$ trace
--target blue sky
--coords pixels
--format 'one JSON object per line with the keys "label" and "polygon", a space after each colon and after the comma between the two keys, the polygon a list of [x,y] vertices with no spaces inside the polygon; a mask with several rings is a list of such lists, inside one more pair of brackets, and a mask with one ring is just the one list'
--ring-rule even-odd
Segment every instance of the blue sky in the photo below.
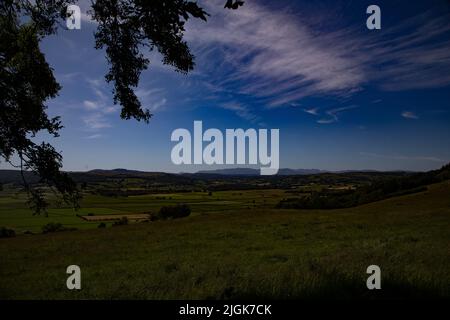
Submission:
{"label": "blue sky", "polygon": [[[111,87],[103,81],[107,66],[103,51],[95,50],[93,33],[96,27],[87,14],[88,1],[79,1],[83,13],[82,30],[63,30],[42,42],[42,48],[62,88],[58,97],[48,103],[50,115],[61,115],[64,127],[59,138],[50,140],[64,156],[64,170],[81,170],[123,168],[153,171],[186,172],[219,167],[176,166],[171,163],[170,152],[174,144],[170,139],[171,132],[178,128],[192,129],[194,120],[203,120],[203,128],[280,128],[280,167],[338,170],[350,169],[407,170],[426,170],[440,167],[450,160],[450,1],[248,1],[238,10],[223,10],[224,1],[200,1],[211,15],[208,22],[192,21],[187,24],[186,39],[196,57],[196,69],[188,75],[177,73],[170,67],[162,65],[158,52],[145,52],[151,61],[149,69],[143,73],[137,94],[154,115],[149,124],[119,119],[120,106],[113,105]],[[380,5],[382,17],[382,30],[366,29],[366,7],[371,4]]]}

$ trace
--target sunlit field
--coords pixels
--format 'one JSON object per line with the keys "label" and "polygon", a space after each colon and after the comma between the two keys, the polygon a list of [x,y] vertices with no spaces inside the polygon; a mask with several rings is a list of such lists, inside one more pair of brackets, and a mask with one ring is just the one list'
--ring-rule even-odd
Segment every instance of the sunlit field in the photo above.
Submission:
{"label": "sunlit field", "polygon": [[209,193],[205,192],[169,193],[122,197],[106,197],[89,194],[85,194],[79,210],[65,207],[60,208],[53,206],[49,209],[47,215],[34,215],[28,207],[26,194],[16,191],[9,191],[0,192],[0,226],[10,227],[15,229],[20,234],[28,231],[33,232],[40,232],[43,225],[51,222],[61,223],[65,226],[81,229],[98,227],[98,221],[92,222],[84,220],[78,216],[129,215],[143,213],[155,213],[164,205],[187,204],[191,207],[193,216],[208,212],[215,212],[235,210],[245,210],[272,207],[286,194],[283,190],[240,190],[238,191],[221,191]]}

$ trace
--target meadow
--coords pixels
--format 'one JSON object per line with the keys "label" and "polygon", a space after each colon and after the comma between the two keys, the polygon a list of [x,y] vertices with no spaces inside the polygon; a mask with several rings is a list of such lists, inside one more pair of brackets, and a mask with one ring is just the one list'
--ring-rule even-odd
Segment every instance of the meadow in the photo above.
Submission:
{"label": "meadow", "polygon": [[[284,190],[258,190],[190,193],[136,196],[124,198],[106,198],[92,195],[84,199],[82,212],[98,214],[150,211],[169,203],[189,203],[193,212],[189,217],[175,220],[141,223],[97,229],[97,223],[80,220],[70,209],[51,209],[48,218],[32,216],[23,206],[23,199],[1,198],[0,225],[9,224],[20,230],[37,230],[47,221],[60,221],[80,229],[76,231],[29,235],[18,234],[15,238],[0,239],[0,299],[234,299],[239,298],[288,299],[320,299],[327,298],[352,299],[450,298],[450,181],[429,185],[426,191],[396,197],[352,208],[329,210],[298,210],[274,209],[275,204],[285,194]],[[82,271],[82,289],[74,292],[66,288],[66,267],[73,264],[79,265]],[[382,273],[382,290],[371,290],[366,289],[366,268],[373,264],[380,266]]]}
{"label": "meadow", "polygon": [[12,228],[19,234],[29,231],[35,233],[40,232],[42,227],[48,223],[61,223],[65,226],[80,229],[96,228],[99,221],[93,222],[83,220],[79,216],[125,215],[148,212],[155,213],[163,206],[178,204],[186,204],[190,206],[194,216],[206,212],[218,212],[226,210],[245,210],[266,207],[274,207],[285,193],[283,190],[249,190],[206,192],[195,192],[151,194],[123,197],[108,197],[90,194],[84,194],[79,211],[71,208],[54,206],[50,207],[46,215],[34,215],[27,205],[27,198],[25,193],[13,190],[0,192],[0,226]]}

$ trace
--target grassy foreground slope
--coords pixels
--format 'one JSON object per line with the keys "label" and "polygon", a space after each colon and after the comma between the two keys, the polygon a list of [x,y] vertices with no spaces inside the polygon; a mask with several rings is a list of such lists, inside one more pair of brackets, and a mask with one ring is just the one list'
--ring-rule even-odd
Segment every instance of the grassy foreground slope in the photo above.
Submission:
{"label": "grassy foreground slope", "polygon": [[[450,297],[450,185],[449,181],[429,186],[427,191],[394,198],[354,208],[335,210],[236,210],[202,214],[179,220],[137,224],[98,230],[86,230],[0,239],[0,299],[34,298],[69,299],[93,298],[103,299],[136,298],[148,299],[261,298],[289,299],[300,298],[421,298]],[[66,287],[66,267],[72,264],[80,265],[82,272],[82,291],[69,291]],[[366,268],[373,264],[380,265],[382,272],[382,290],[370,291],[366,289]]]}

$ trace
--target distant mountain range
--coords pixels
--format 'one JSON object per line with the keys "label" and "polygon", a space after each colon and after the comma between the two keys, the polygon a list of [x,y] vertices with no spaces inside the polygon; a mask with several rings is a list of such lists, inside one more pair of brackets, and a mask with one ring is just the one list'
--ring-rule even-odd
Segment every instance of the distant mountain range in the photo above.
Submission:
{"label": "distant mountain range", "polygon": [[[260,169],[244,168],[226,168],[228,169],[206,170],[197,172],[197,174],[211,174],[220,175],[249,176],[253,176],[260,175]],[[283,168],[278,171],[277,175],[307,175],[325,173],[330,171],[326,171],[317,169],[295,169]]]}
{"label": "distant mountain range", "polygon": [[[108,179],[137,178],[156,180],[165,182],[170,181],[176,182],[188,179],[188,177],[184,177],[180,175],[160,172],[147,172],[134,170],[120,169],[106,170],[98,169],[82,172],[67,172],[76,182],[99,182]],[[23,180],[19,170],[0,170],[0,183],[16,183],[21,184]],[[23,174],[28,183],[35,183],[39,181],[39,177],[31,172],[25,171]]]}
{"label": "distant mountain range", "polygon": [[[189,183],[196,179],[207,179],[241,177],[246,177],[250,178],[256,176],[260,176],[260,170],[249,168],[232,168],[212,170],[205,170],[194,173],[178,173],[150,172],[124,169],[120,168],[111,170],[97,169],[84,172],[68,172],[73,179],[78,182],[99,182],[105,179],[142,178],[142,179],[154,181],[157,183]],[[315,169],[297,169],[281,168],[276,176],[303,176],[330,173],[336,174],[345,173],[383,173],[375,170],[358,170],[336,171],[331,171]],[[22,177],[19,170],[0,170],[0,183],[22,183]],[[24,176],[29,183],[39,182],[39,178],[34,174],[30,172],[24,172]],[[405,171],[397,171],[400,172],[407,172]]]}

